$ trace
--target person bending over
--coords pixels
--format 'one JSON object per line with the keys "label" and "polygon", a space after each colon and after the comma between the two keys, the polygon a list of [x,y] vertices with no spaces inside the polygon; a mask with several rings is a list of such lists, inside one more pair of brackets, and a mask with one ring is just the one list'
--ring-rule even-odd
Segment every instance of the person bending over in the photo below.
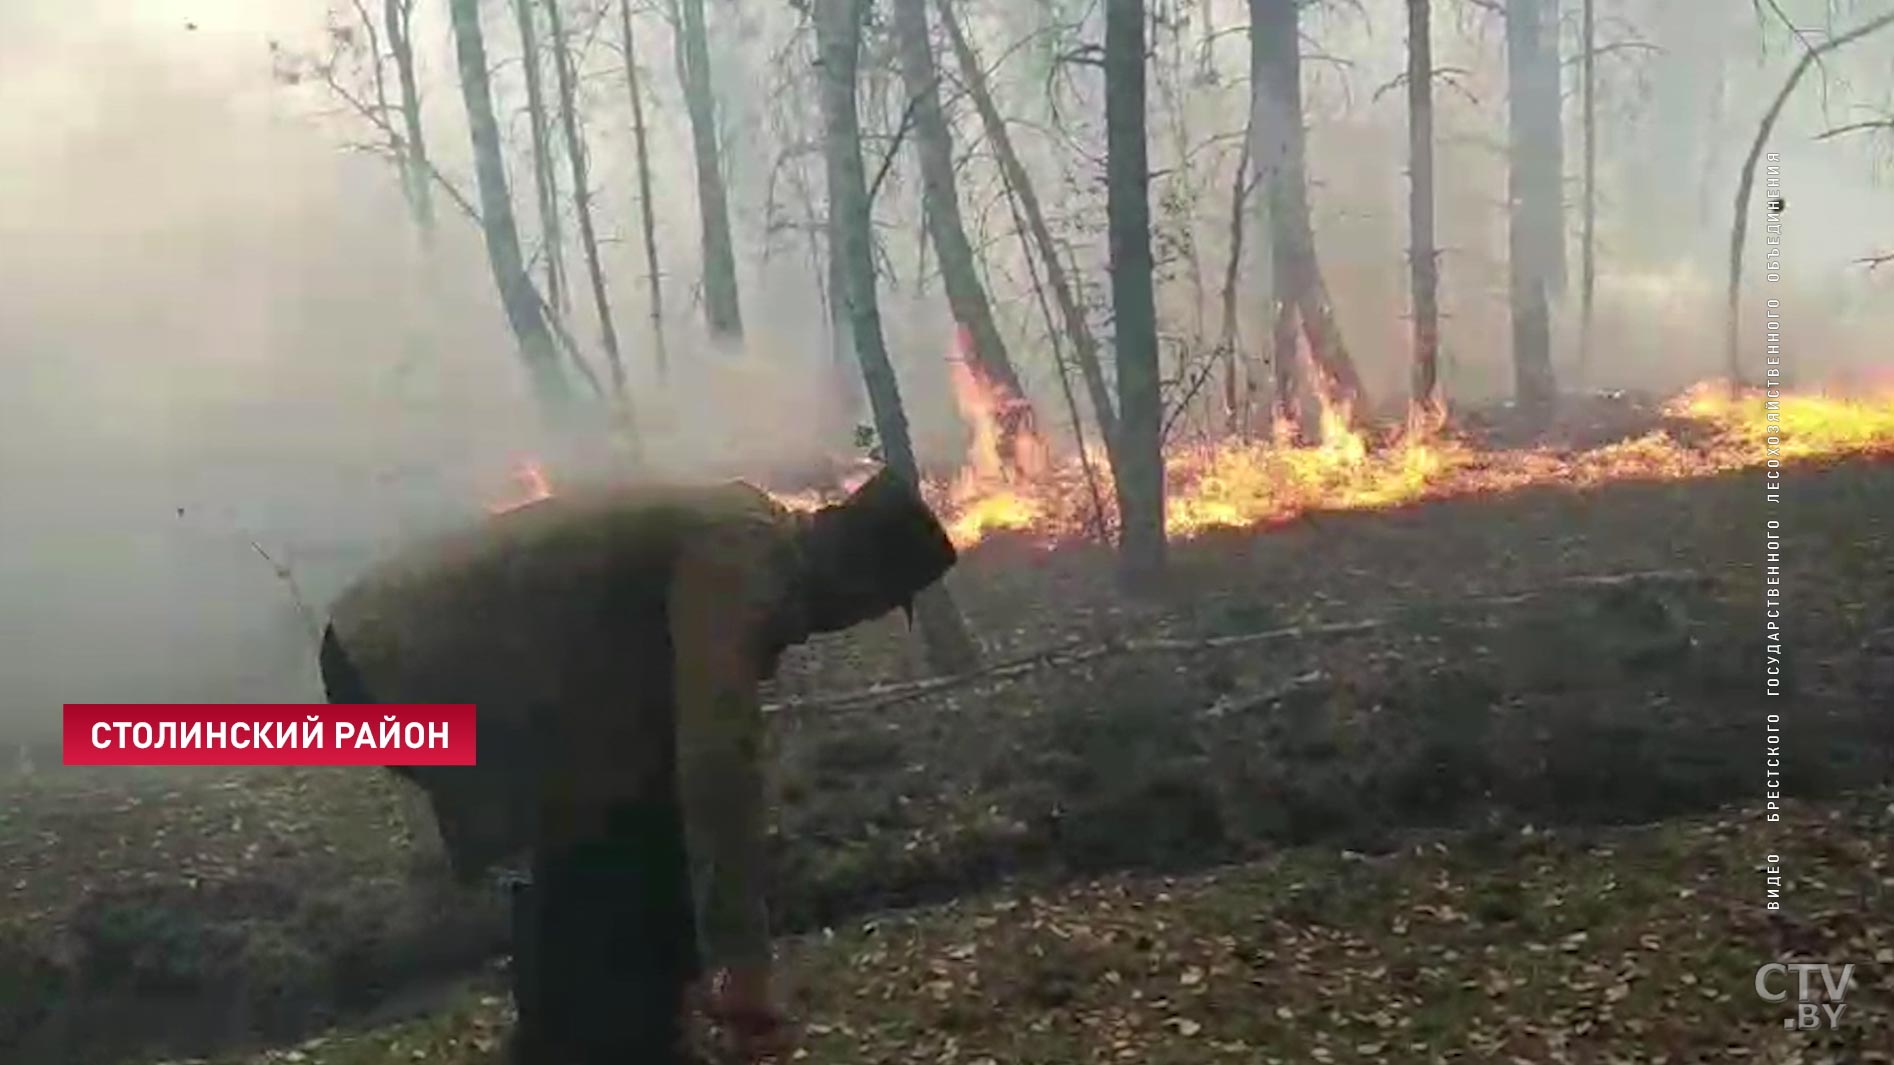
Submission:
{"label": "person bending over", "polygon": [[681,1060],[687,990],[707,971],[703,1000],[753,1062],[785,1050],[786,1022],[772,989],[770,935],[765,902],[764,728],[758,691],[787,647],[903,608],[956,564],[957,551],[912,484],[885,468],[838,504],[809,513],[792,512],[749,484],[631,487],[556,496],[417,546],[382,563],[346,589],[332,608],[319,659],[331,703],[473,703],[478,708],[476,767],[389,767],[427,794],[455,878],[468,885],[508,858],[530,854],[531,881],[515,888],[513,987],[519,1017],[511,1049],[517,1065],[664,1065]]}

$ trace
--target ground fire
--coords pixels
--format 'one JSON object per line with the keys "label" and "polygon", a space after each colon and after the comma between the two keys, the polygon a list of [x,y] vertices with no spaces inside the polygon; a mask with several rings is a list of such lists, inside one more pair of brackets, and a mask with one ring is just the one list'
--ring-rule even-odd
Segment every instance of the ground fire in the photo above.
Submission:
{"label": "ground fire", "polygon": [[[1470,435],[1451,430],[1434,436],[1373,441],[1362,431],[1341,429],[1342,419],[1327,419],[1322,443],[1285,448],[1259,441],[1231,440],[1170,448],[1166,529],[1174,539],[1218,527],[1261,527],[1288,521],[1308,511],[1384,508],[1429,499],[1555,483],[1579,487],[1613,480],[1690,478],[1757,466],[1770,457],[1765,443],[1772,430],[1761,391],[1737,393],[1714,381],[1695,387],[1663,405],[1666,426],[1626,440],[1583,449],[1481,447]],[[1050,543],[1081,535],[1096,524],[1093,502],[1080,464],[1074,459],[1053,465],[1032,485],[984,483],[971,476],[976,461],[939,497],[953,533],[963,547],[1001,530],[1026,534]],[[1894,450],[1894,390],[1870,396],[1791,394],[1780,399],[1780,459]]]}
{"label": "ground fire", "polygon": [[[1786,393],[1779,400],[1779,422],[1769,422],[1766,396],[1759,390],[1732,391],[1721,382],[1705,382],[1662,404],[1663,427],[1627,439],[1586,448],[1484,446],[1452,426],[1422,438],[1397,433],[1376,441],[1368,430],[1342,428],[1348,420],[1325,416],[1321,443],[1287,447],[1257,439],[1172,445],[1167,456],[1167,531],[1175,539],[1217,528],[1258,528],[1287,522],[1309,511],[1387,508],[1424,500],[1550,484],[1583,487],[1613,480],[1677,480],[1761,466],[1770,456],[1768,441],[1774,424],[1783,427],[1773,457],[1790,460],[1869,453],[1894,454],[1894,388],[1856,394]],[[954,539],[964,550],[1000,532],[1026,537],[1048,547],[1092,535],[1115,521],[1108,468],[1102,454],[1057,456],[1037,435],[1028,435],[1017,450],[1025,461],[1006,464],[999,455],[1002,405],[963,360],[950,360],[956,404],[972,438],[960,471],[925,486]],[[829,491],[771,492],[784,505],[807,510],[844,495],[873,471],[859,462]],[[528,461],[517,472],[528,496],[489,509],[517,508],[552,494],[543,467]]]}
{"label": "ground fire", "polygon": [[514,480],[524,489],[520,496],[491,505],[488,509],[490,513],[503,513],[518,509],[551,497],[552,493],[549,480],[543,464],[535,459],[525,459],[518,463],[513,472]]}

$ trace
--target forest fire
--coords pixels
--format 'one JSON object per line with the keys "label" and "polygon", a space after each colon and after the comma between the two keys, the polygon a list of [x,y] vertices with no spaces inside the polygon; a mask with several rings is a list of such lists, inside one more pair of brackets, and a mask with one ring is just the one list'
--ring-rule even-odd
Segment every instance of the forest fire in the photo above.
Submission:
{"label": "forest fire", "polygon": [[[1675,480],[1761,466],[1770,430],[1764,396],[1756,390],[1733,395],[1725,385],[1711,381],[1689,390],[1665,404],[1662,414],[1672,427],[1589,449],[1493,449],[1451,432],[1374,442],[1338,417],[1325,417],[1321,444],[1285,447],[1259,441],[1231,441],[1172,447],[1167,457],[1167,531],[1175,539],[1216,528],[1267,527],[1311,511],[1384,508],[1429,499],[1553,484],[1582,487],[1615,480]],[[991,468],[987,454],[974,454],[952,485],[933,487],[950,532],[963,549],[1000,530],[1028,533],[1050,546],[1115,522],[1103,456],[1090,462],[1102,484],[1096,499],[1077,457],[1053,462],[1033,481],[998,483],[978,472]],[[1780,398],[1780,459],[1868,453],[1894,454],[1894,389],[1860,396],[1796,393]],[[993,435],[975,430],[975,450],[985,448]]]}
{"label": "forest fire", "polygon": [[955,351],[948,358],[951,388],[956,407],[973,434],[965,465],[945,487],[933,486],[934,503],[945,517],[950,536],[962,547],[978,541],[988,532],[1000,530],[1030,530],[1042,527],[1049,513],[1043,490],[1053,466],[1049,450],[1030,423],[1030,406],[991,379],[973,358],[970,333],[963,327],[956,331]]}
{"label": "forest fire", "polygon": [[[1620,441],[1583,449],[1485,447],[1454,431],[1375,440],[1332,413],[1324,417],[1321,443],[1293,447],[1254,439],[1171,446],[1167,458],[1167,533],[1184,539],[1210,529],[1269,527],[1312,511],[1386,508],[1425,500],[1551,484],[1584,487],[1617,480],[1677,480],[1757,467],[1766,460],[1770,425],[1761,391],[1733,393],[1722,383],[1707,382],[1676,396],[1661,409],[1668,426]],[[1014,429],[1011,456],[1004,454],[1006,404],[971,363],[950,361],[955,399],[973,437],[960,471],[923,486],[956,544],[965,550],[997,533],[1023,535],[1049,547],[1114,527],[1116,519],[1108,465],[1102,454],[1055,456],[1033,431]],[[1782,432],[1775,454],[1785,460],[1856,454],[1894,455],[1894,387],[1861,394],[1787,393],[1779,401]],[[873,463],[860,462],[830,491],[770,492],[784,506],[805,511],[844,495],[872,473]],[[488,508],[496,513],[514,510],[553,495],[543,466],[528,460],[515,470],[526,495]]]}
{"label": "forest fire", "polygon": [[512,511],[552,497],[552,489],[543,465],[537,459],[522,460],[514,469],[515,480],[524,487],[525,493],[521,497],[488,506],[489,513],[498,514]]}

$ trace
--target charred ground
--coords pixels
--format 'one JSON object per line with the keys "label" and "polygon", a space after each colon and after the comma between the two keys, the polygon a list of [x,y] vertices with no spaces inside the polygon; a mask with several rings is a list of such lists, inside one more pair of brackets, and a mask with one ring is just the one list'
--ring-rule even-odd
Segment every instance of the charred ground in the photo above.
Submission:
{"label": "charred ground", "polygon": [[[1800,828],[1765,837],[1754,813],[1714,813],[1762,796],[1761,493],[1755,474],[1572,490],[1550,487],[1379,511],[1314,515],[1265,533],[1220,533],[1175,546],[1175,576],[1162,603],[1122,607],[1107,549],[991,540],[969,555],[951,582],[995,662],[1053,647],[1171,638],[1187,650],[1115,650],[872,708],[810,705],[829,693],[913,679],[912,645],[895,621],[818,643],[787,662],[779,684],[781,921],[786,932],[842,929],[795,944],[822,1061],[893,1061],[940,1054],[943,1037],[1007,1060],[1088,1060],[1123,1035],[1151,1061],[1204,1061],[1203,1040],[1232,1040],[1300,1060],[1320,1029],[1342,1060],[1397,1037],[1337,1016],[1296,1027],[1270,1010],[1324,1017],[1296,975],[1312,957],[1356,976],[1380,966],[1399,987],[1521,978],[1497,945],[1522,928],[1578,974],[1609,937],[1672,936],[1683,921],[1703,943],[1656,966],[1709,974],[1816,934],[1741,916],[1761,887],[1747,852],[1793,835],[1805,921],[1817,906],[1858,912],[1821,934],[1873,936],[1888,908],[1867,848],[1887,829],[1876,789],[1894,767],[1894,570],[1889,540],[1894,464],[1867,458],[1792,469],[1784,584],[1792,606],[1786,772]],[[9,779],[0,835],[0,1040],[35,1060],[95,1062],[218,1052],[301,1039],[336,1023],[356,1028],[422,1008],[506,949],[495,898],[445,888],[425,822],[412,819],[392,778],[351,770],[125,772],[54,770]],[[447,1058],[485,1055],[498,1008],[473,996],[427,1022],[333,1045],[368,1062],[392,1040]],[[1494,1032],[1592,1000],[1595,981],[1552,975],[1527,996],[1477,995],[1466,1004]],[[1657,1013],[1593,1016],[1599,1039],[1633,1038]],[[1673,1012],[1682,1061],[1722,1022]],[[1412,958],[1437,924],[1450,957]],[[951,900],[945,911],[891,919],[884,911]],[[1231,978],[1246,949],[1277,961]],[[1007,902],[964,901],[1005,882]],[[1054,928],[1090,928],[1083,950]],[[1697,818],[1633,832],[1605,826]],[[1389,921],[1415,929],[1394,944]]]}

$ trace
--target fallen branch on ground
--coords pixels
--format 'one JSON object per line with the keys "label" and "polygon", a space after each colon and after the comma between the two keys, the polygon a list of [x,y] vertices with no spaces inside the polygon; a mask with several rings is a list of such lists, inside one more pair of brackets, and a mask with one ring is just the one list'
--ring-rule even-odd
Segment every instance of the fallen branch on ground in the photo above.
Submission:
{"label": "fallen branch on ground", "polygon": [[1314,670],[1291,678],[1262,691],[1240,696],[1226,696],[1199,711],[1200,716],[1214,718],[1235,714],[1240,715],[1266,709],[1278,701],[1303,690],[1328,684],[1333,678],[1326,671]]}
{"label": "fallen branch on ground", "polygon": [[[973,671],[828,695],[792,699],[764,706],[764,713],[872,710],[976,683],[1013,680],[1042,668],[1075,665],[1116,654],[1192,653],[1321,636],[1351,635],[1387,627],[1399,620],[1396,616],[1345,622],[1308,624],[1233,635],[1189,639],[1155,638],[1068,644],[1007,659]],[[1616,574],[1575,576],[1556,582],[1556,588],[1605,588],[1637,584],[1709,585],[1714,579],[1693,570],[1655,570]],[[1550,589],[1455,601],[1454,607],[1489,607],[1514,605],[1542,598]]]}

